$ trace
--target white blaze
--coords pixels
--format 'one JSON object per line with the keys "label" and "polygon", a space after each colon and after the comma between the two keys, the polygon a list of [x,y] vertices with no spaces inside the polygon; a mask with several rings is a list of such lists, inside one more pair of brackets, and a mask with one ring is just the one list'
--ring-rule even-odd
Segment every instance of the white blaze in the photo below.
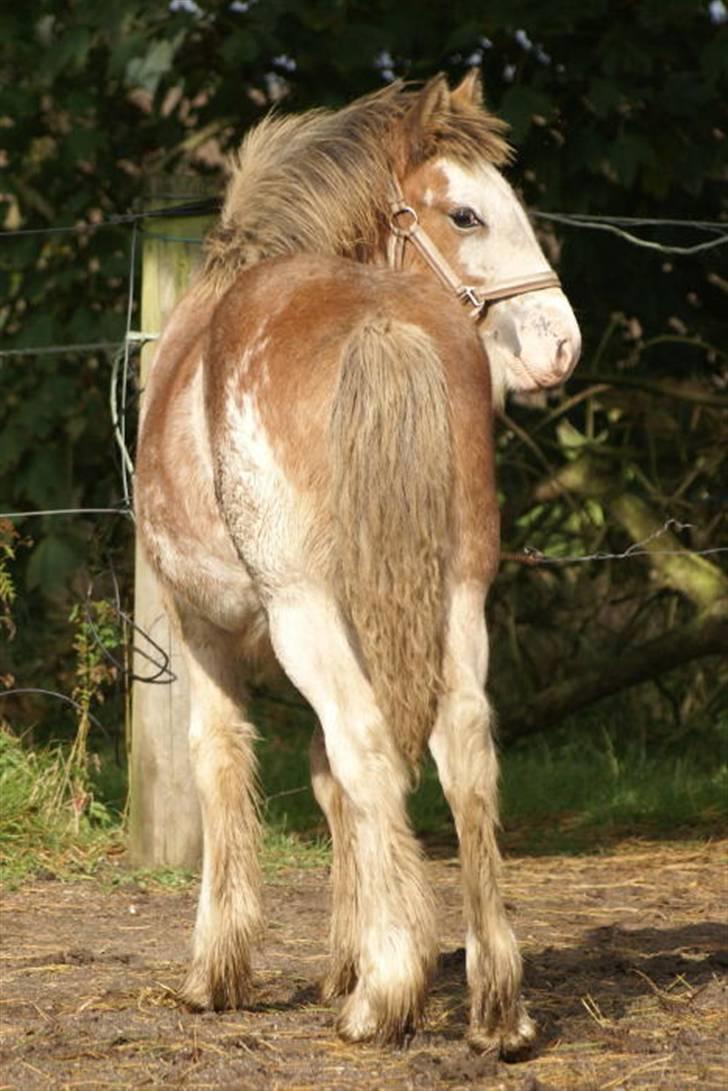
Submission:
{"label": "white blaze", "polygon": [[[471,208],[486,226],[469,230],[460,230],[451,224],[457,264],[466,283],[483,290],[500,283],[520,280],[550,271],[550,266],[537,241],[525,211],[507,182],[494,166],[486,164],[471,169],[444,159],[437,162],[447,181],[447,209]],[[578,360],[581,344],[580,333],[571,307],[564,293],[557,287],[517,295],[491,304],[481,324],[481,335],[489,356],[496,389],[531,390],[553,386],[566,379]]]}

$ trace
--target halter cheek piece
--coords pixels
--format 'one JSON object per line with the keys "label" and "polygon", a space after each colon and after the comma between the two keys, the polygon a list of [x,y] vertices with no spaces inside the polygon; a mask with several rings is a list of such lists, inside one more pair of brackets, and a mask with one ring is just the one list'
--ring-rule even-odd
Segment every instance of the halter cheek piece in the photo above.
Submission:
{"label": "halter cheek piece", "polygon": [[462,282],[450,264],[421,225],[416,210],[406,203],[398,180],[392,178],[392,198],[390,202],[388,261],[393,269],[402,269],[406,241],[411,242],[445,287],[453,291],[461,302],[471,309],[471,317],[478,321],[490,303],[535,291],[561,287],[559,277],[553,270],[514,280],[503,281],[485,289],[478,289]]}

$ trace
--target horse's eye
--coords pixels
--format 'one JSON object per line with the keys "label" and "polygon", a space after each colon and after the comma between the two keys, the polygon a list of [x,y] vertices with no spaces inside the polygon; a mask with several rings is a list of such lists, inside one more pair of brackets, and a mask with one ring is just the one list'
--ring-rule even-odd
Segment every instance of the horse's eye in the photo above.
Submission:
{"label": "horse's eye", "polygon": [[477,214],[471,208],[465,207],[459,207],[450,212],[449,216],[454,225],[461,230],[466,230],[484,226],[483,222]]}

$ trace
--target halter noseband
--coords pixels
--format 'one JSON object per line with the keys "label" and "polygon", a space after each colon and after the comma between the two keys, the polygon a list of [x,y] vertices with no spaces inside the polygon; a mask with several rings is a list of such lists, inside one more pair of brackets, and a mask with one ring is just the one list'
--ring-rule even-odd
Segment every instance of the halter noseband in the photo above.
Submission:
{"label": "halter noseband", "polygon": [[[552,270],[531,276],[498,283],[486,289],[479,289],[463,283],[447,260],[421,225],[416,210],[407,204],[398,181],[393,176],[390,206],[389,228],[391,236],[388,252],[389,263],[395,270],[402,267],[406,242],[412,243],[445,287],[453,291],[461,302],[471,309],[471,316],[478,322],[488,304],[522,294],[561,286],[558,275]],[[410,217],[410,222],[403,225],[400,221],[402,217]]]}

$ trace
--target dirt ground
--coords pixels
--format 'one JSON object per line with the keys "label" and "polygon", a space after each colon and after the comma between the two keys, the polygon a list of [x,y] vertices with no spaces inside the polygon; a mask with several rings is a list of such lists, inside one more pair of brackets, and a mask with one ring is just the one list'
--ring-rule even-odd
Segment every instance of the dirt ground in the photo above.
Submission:
{"label": "dirt ground", "polygon": [[58,881],[47,876],[3,895],[0,925],[2,942],[0,1000],[0,1088],[138,1088],[142,1087],[308,1089],[512,1088],[527,1091],[645,1088],[655,1089],[724,1088],[728,1085],[726,1058],[728,937],[724,928],[727,842],[676,846],[636,843],[610,855],[509,859],[504,888],[525,957],[527,1000],[543,1031],[531,1058],[512,1064],[470,1054],[464,1040],[466,997],[458,868],[455,858],[433,859],[429,865],[440,903],[442,955],[425,1026],[405,1051],[344,1045],[333,1034],[334,1008],[318,1002],[315,984],[325,962],[328,892],[326,869],[291,870],[277,874],[267,887],[268,937],[258,960],[259,999],[252,1011],[194,1015],[177,1004],[175,990],[182,980],[197,891],[146,890],[138,882]]}

